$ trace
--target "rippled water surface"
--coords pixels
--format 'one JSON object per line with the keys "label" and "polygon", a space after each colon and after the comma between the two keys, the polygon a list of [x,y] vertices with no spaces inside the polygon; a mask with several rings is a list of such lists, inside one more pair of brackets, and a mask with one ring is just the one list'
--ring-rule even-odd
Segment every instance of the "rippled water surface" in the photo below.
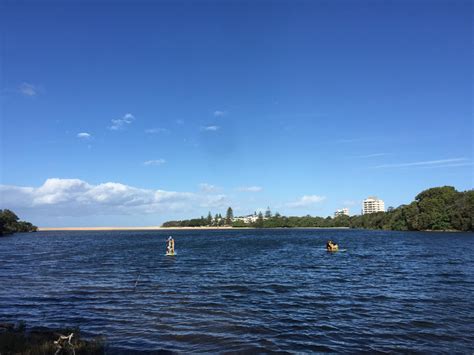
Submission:
{"label": "rippled water surface", "polygon": [[[135,351],[168,350],[182,352],[279,352],[404,352],[408,351],[466,353],[474,352],[474,233],[414,233],[344,230],[306,230],[272,230],[100,232],[39,232],[35,234],[21,234],[0,238],[0,322],[24,320],[28,325],[63,326],[79,326],[86,335],[106,335],[110,353]],[[164,257],[166,237],[171,234],[175,237],[178,256]],[[334,239],[346,251],[329,254],[323,249],[327,239]]]}

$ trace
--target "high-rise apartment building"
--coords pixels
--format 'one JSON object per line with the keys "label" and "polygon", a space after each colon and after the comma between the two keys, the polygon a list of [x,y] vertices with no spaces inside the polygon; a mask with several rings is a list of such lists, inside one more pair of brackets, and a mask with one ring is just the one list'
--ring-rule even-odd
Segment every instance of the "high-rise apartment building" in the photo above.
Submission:
{"label": "high-rise apartment building", "polygon": [[363,214],[368,214],[377,212],[381,212],[385,211],[384,202],[385,201],[381,200],[374,196],[370,196],[372,197],[369,197],[363,201]]}

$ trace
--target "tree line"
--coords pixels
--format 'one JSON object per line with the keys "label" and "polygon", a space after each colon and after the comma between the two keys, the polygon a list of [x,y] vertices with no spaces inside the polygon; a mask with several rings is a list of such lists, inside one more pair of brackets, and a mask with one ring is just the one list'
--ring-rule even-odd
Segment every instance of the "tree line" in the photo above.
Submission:
{"label": "tree line", "polygon": [[8,209],[0,209],[0,235],[4,235],[19,232],[33,232],[37,231],[37,227],[30,222],[20,221],[18,216],[15,213]]}
{"label": "tree line", "polygon": [[443,230],[474,231],[474,190],[470,190],[462,192],[457,191],[454,187],[447,186],[426,189],[416,196],[414,201],[407,205],[402,205],[397,208],[389,208],[387,212],[381,212],[372,214],[350,217],[350,227],[355,228],[383,229],[404,231]]}
{"label": "tree line", "polygon": [[402,205],[396,208],[390,207],[387,211],[361,215],[349,216],[343,215],[335,217],[291,216],[283,216],[278,213],[272,214],[268,207],[265,213],[259,212],[253,223],[246,223],[240,220],[234,220],[232,210],[229,206],[225,219],[218,215],[214,218],[209,214],[207,218],[194,219],[181,221],[172,221],[164,223],[163,227],[173,227],[188,226],[192,227],[205,226],[219,226],[224,225],[236,227],[272,228],[315,227],[323,228],[338,227],[408,231],[439,230],[474,231],[474,190],[460,192],[450,186],[442,186],[428,189],[418,194],[413,202],[407,205]]}
{"label": "tree line", "polygon": [[199,218],[190,219],[182,220],[178,220],[168,221],[162,224],[163,227],[209,227],[228,226],[232,226],[233,221],[234,217],[232,208],[228,207],[225,218],[219,213],[213,216],[209,210],[207,217],[202,216]]}

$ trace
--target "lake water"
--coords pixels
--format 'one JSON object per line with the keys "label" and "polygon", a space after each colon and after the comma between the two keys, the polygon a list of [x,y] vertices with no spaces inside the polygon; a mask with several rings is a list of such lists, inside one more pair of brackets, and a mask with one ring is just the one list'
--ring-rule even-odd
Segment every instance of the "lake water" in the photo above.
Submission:
{"label": "lake water", "polygon": [[[79,326],[85,335],[105,335],[110,353],[122,352],[167,350],[181,352],[377,352],[472,353],[474,349],[474,233],[417,233],[347,230],[301,230],[263,230],[103,232],[41,232],[0,238],[0,322],[24,320],[28,326]],[[178,256],[165,257],[165,240],[170,234],[175,238]],[[324,250],[327,239],[335,240],[345,251],[331,254]]]}

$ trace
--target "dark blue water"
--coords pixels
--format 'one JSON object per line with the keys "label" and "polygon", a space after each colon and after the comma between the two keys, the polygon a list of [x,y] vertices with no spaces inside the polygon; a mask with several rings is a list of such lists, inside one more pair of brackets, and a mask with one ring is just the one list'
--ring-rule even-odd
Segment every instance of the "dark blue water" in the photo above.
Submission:
{"label": "dark blue water", "polygon": [[[400,352],[417,351],[427,353],[445,352],[473,353],[474,347],[474,233],[409,233],[349,230],[231,230],[227,231],[109,232],[41,232],[0,238],[0,322],[24,320],[29,326],[79,326],[87,335],[106,335],[110,352],[122,351],[168,350],[180,352],[217,352],[236,351],[259,352]],[[166,237],[171,234],[175,237],[178,257],[164,257]],[[346,252],[328,253],[323,249],[327,239],[335,239]]]}

